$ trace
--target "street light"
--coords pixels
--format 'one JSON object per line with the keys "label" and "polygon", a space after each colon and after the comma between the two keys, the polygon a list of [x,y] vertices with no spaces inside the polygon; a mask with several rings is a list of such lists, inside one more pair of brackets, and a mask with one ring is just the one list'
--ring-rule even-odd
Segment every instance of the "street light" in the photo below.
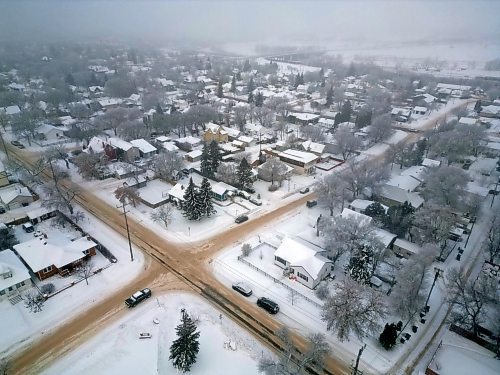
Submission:
{"label": "street light", "polygon": [[[128,240],[131,259],[132,263],[134,259],[133,257],[133,253],[131,244],[130,233],[129,229],[127,216],[126,205],[125,199],[124,199],[121,206],[117,206],[117,208],[123,208],[123,212],[125,220],[126,227]],[[125,186],[125,183],[123,183],[123,186]]]}

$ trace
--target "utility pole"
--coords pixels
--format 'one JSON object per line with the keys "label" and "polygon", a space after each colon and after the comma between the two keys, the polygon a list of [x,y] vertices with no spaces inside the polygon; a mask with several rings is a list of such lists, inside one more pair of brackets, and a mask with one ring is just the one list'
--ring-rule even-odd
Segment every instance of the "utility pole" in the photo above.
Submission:
{"label": "utility pole", "polygon": [[125,220],[126,227],[128,240],[130,252],[131,259],[132,263],[134,259],[133,256],[133,255],[131,243],[130,234],[127,217],[126,205],[125,201],[124,201],[121,206],[117,206],[117,208],[123,208],[123,212]]}
{"label": "utility pole", "polygon": [[476,221],[477,219],[476,217],[472,217],[473,219],[473,221],[471,229],[468,234],[464,247],[464,249],[466,248],[470,237]]}
{"label": "utility pole", "polygon": [[7,157],[7,159],[11,159],[9,157],[9,153],[7,147],[6,147],[4,139],[1,130],[0,133],[0,139],[2,143],[3,148]]}
{"label": "utility pole", "polygon": [[495,199],[495,197],[498,191],[497,189],[498,187],[498,180],[495,185],[495,189],[493,194],[492,195],[492,201],[490,205],[490,209],[492,207]]}
{"label": "utility pole", "polygon": [[433,290],[435,284],[438,278],[443,270],[440,269],[436,267],[435,270],[436,271],[434,279],[431,287],[427,298],[425,303],[424,307],[427,311],[428,300],[429,301],[431,294]]}
{"label": "utility pole", "polygon": [[362,371],[359,371],[358,373],[358,368],[360,359],[363,352],[366,347],[366,344],[364,344],[359,350],[358,355],[356,359],[355,365],[353,369],[353,375],[361,374],[362,375]]}

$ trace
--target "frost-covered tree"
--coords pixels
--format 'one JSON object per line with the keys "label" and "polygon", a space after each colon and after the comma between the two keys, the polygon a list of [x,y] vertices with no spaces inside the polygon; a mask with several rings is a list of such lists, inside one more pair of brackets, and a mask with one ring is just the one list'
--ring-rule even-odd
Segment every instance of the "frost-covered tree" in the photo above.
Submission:
{"label": "frost-covered tree", "polygon": [[261,167],[262,171],[269,177],[271,181],[271,185],[274,185],[275,181],[279,182],[280,187],[282,183],[286,178],[286,173],[288,169],[285,163],[284,163],[277,158],[269,158]]}
{"label": "frost-covered tree", "polygon": [[389,176],[389,172],[387,167],[374,162],[347,161],[347,167],[343,176],[351,191],[354,197],[360,196],[364,189],[370,189],[372,192],[378,188]]}
{"label": "frost-covered tree", "polygon": [[165,204],[156,209],[151,212],[150,217],[154,222],[160,222],[164,224],[166,228],[167,227],[173,217],[173,207],[169,204]]}
{"label": "frost-covered tree", "polygon": [[192,366],[196,361],[199,350],[199,339],[200,333],[196,331],[197,327],[195,323],[184,309],[182,311],[181,323],[176,328],[177,339],[172,344],[170,348],[170,354],[169,358],[172,362],[174,367],[184,373],[189,372]]}
{"label": "frost-covered tree", "polygon": [[118,199],[122,204],[127,203],[131,204],[135,207],[140,201],[140,194],[137,188],[125,185],[124,186],[118,187],[114,192],[116,199]]}
{"label": "frost-covered tree", "polygon": [[230,185],[237,186],[239,182],[238,181],[237,167],[235,163],[226,162],[220,164],[217,170],[216,177],[220,180]]}
{"label": "frost-covered tree", "polygon": [[238,184],[240,187],[251,187],[253,183],[253,176],[252,169],[248,162],[246,158],[242,158],[239,165],[238,166],[237,170]]}
{"label": "frost-covered tree", "polygon": [[453,269],[448,273],[447,284],[451,293],[448,294],[448,303],[453,306],[451,317],[453,322],[463,325],[472,331],[474,335],[478,336],[479,326],[484,320],[486,316],[486,307],[488,303],[492,304],[494,308],[498,309],[500,302],[497,287],[498,286],[497,279],[485,273],[480,273],[478,277],[466,277],[465,273],[457,269]]}
{"label": "frost-covered tree", "polygon": [[425,186],[422,191],[422,193],[425,199],[436,204],[451,207],[455,209],[460,209],[463,204],[463,200],[460,198],[464,195],[463,191],[469,180],[467,173],[463,169],[444,165],[431,171],[425,178]]}
{"label": "frost-covered tree", "polygon": [[98,179],[101,175],[101,168],[107,165],[108,161],[107,157],[89,153],[82,152],[73,159],[74,164],[77,166],[78,171],[83,178],[88,180],[93,179]]}
{"label": "frost-covered tree", "polygon": [[373,253],[371,247],[367,245],[363,244],[352,253],[348,263],[345,268],[346,274],[348,274],[350,278],[360,283],[365,284],[369,284],[373,267],[374,269]]}
{"label": "frost-covered tree", "polygon": [[177,152],[173,151],[166,151],[154,156],[152,162],[151,166],[156,176],[163,179],[168,180],[172,179],[176,171],[180,171],[184,166],[184,160]]}
{"label": "frost-covered tree", "polygon": [[27,290],[22,296],[24,301],[25,307],[34,313],[41,312],[43,309],[44,304],[45,300],[38,290],[34,288]]}
{"label": "frost-covered tree", "polygon": [[94,267],[93,262],[88,261],[83,263],[76,269],[77,274],[83,279],[85,279],[87,285],[89,285],[88,280],[90,276],[94,273]]}
{"label": "frost-covered tree", "polygon": [[184,200],[181,205],[183,211],[183,215],[189,219],[187,220],[198,220],[202,217],[203,213],[203,206],[200,200],[197,187],[196,187],[193,182],[191,177],[189,183],[185,191],[183,196]]}
{"label": "frost-covered tree", "polygon": [[342,127],[335,132],[335,143],[338,151],[342,156],[345,161],[351,156],[355,154],[361,147],[361,143],[360,139],[353,134],[347,127]]}
{"label": "frost-covered tree", "polygon": [[489,224],[489,228],[487,234],[487,236],[483,244],[484,248],[487,253],[490,262],[493,263],[499,258],[500,254],[500,215],[498,213],[494,215]]}
{"label": "frost-covered tree", "polygon": [[316,186],[316,190],[320,203],[326,206],[330,211],[330,215],[333,216],[334,210],[337,209],[343,210],[345,201],[350,198],[351,194],[349,189],[341,175],[337,174],[329,174],[319,181]]}
{"label": "frost-covered tree", "polygon": [[202,215],[206,216],[210,216],[216,212],[213,206],[212,197],[213,194],[211,186],[207,178],[204,177],[198,192],[198,198],[201,205]]}
{"label": "frost-covered tree", "polygon": [[[318,368],[322,367],[324,358],[329,354],[330,348],[324,335],[319,333],[309,335],[307,339],[307,349],[303,354],[299,354],[295,351],[290,332],[286,326],[278,329],[276,336],[283,342],[283,349],[279,354],[277,359],[265,356],[260,359],[258,365],[258,372],[267,375],[298,375],[307,374],[307,368],[311,366]],[[296,360],[292,360],[295,355]]]}
{"label": "frost-covered tree", "polygon": [[369,131],[369,136],[373,143],[377,143],[382,141],[390,136],[393,131],[391,124],[391,117],[389,113],[386,113],[379,116],[375,117],[372,121]]}
{"label": "frost-covered tree", "polygon": [[380,320],[384,318],[386,314],[386,310],[382,295],[377,291],[372,289],[346,277],[337,287],[334,294],[327,299],[324,304],[322,309],[321,316],[322,320],[327,323],[327,330],[335,332],[340,341],[349,340],[350,335],[354,333],[360,340],[369,334],[372,334],[380,330]]}
{"label": "frost-covered tree", "polygon": [[414,215],[413,225],[411,229],[412,238],[413,238],[419,243],[433,243],[441,245],[441,253],[438,255],[441,256],[446,246],[446,242],[449,236],[449,232],[452,228],[454,224],[454,217],[449,209],[433,204],[427,204],[416,212]]}

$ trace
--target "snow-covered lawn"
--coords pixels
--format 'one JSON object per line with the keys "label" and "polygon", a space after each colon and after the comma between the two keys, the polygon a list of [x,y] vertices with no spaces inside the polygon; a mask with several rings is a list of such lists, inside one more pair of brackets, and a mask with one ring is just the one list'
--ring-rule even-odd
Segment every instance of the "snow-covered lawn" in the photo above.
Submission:
{"label": "snow-covered lawn", "polygon": [[[82,306],[89,306],[102,300],[105,296],[113,294],[114,290],[125,284],[140,272],[144,263],[143,255],[136,248],[134,262],[131,262],[126,239],[110,229],[102,222],[87,214],[86,218],[80,224],[83,230],[91,235],[104,246],[109,249],[119,261],[88,279],[89,285],[82,281],[47,300],[42,311],[37,313],[31,313],[22,302],[13,305],[7,300],[0,302],[0,352],[8,354],[30,341],[41,337],[44,333],[68,320],[75,318],[73,312],[81,311]],[[50,220],[35,225],[35,229],[46,233],[51,239],[76,238],[77,232],[68,227],[61,229],[50,227]],[[57,290],[78,279],[78,275],[65,278],[56,275],[40,283],[54,283]],[[99,253],[92,258],[95,268],[100,268],[110,263]],[[20,241],[25,241],[33,238],[33,233],[25,233],[18,227],[15,231]],[[77,209],[84,211],[81,207]]]}
{"label": "snow-covered lawn", "polygon": [[[69,354],[57,360],[43,374],[69,374],[73,375],[84,374],[178,374],[168,359],[170,345],[176,338],[175,327],[180,323],[181,309],[185,309],[193,318],[198,319],[198,328],[200,332],[200,349],[197,360],[189,373],[193,375],[213,375],[230,374],[257,375],[257,361],[263,354],[268,355],[268,351],[228,318],[220,315],[218,311],[198,297],[187,294],[174,294],[155,297],[128,311],[126,316],[105,329],[96,336]],[[139,333],[150,333],[152,337],[148,339],[139,339]],[[230,348],[224,345],[230,340],[232,344]],[[155,324],[155,318],[159,323]]]}

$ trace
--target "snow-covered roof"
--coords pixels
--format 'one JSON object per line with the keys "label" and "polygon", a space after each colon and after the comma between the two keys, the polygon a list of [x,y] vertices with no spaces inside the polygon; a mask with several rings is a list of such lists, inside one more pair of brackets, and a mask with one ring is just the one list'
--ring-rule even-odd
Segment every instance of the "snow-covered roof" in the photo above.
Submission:
{"label": "snow-covered roof", "polygon": [[460,124],[471,125],[475,125],[477,123],[477,119],[473,118],[465,117],[461,117],[459,121]]}
{"label": "snow-covered roof", "polygon": [[331,263],[329,260],[321,255],[322,249],[315,245],[298,238],[285,237],[285,238],[279,247],[275,251],[274,255],[286,260],[291,266],[301,266],[309,275],[315,279],[317,278],[326,263]]}
{"label": "snow-covered roof", "polygon": [[168,193],[171,196],[181,201],[184,201],[184,195],[187,184],[185,187],[183,182],[179,182],[170,189]]}
{"label": "snow-covered roof", "polygon": [[162,142],[170,142],[172,139],[169,137],[165,136],[161,135],[163,136],[159,136],[155,138],[156,141],[164,143]]}
{"label": "snow-covered roof", "polygon": [[223,128],[227,133],[230,136],[234,138],[236,138],[240,135],[240,131],[237,129],[229,127],[225,127],[225,125]]}
{"label": "snow-covered roof", "polygon": [[438,83],[436,87],[438,89],[444,88],[445,89],[456,90],[460,90],[464,91],[472,89],[471,88],[471,86],[464,85],[460,85],[444,83]]}
{"label": "snow-covered roof", "polygon": [[14,105],[12,106],[8,106],[3,108],[3,111],[4,109],[6,115],[12,115],[19,114],[21,111],[19,107],[20,106]]}
{"label": "snow-covered roof", "polygon": [[500,114],[500,106],[493,105],[483,106],[481,112],[483,113],[487,113],[495,115]]}
{"label": "snow-covered roof", "polygon": [[427,158],[424,158],[422,162],[422,166],[429,167],[439,167],[441,163],[440,161],[435,160]]}
{"label": "snow-covered roof", "polygon": [[87,150],[91,150],[93,152],[98,154],[104,152],[104,148],[105,142],[104,140],[98,137],[93,137],[90,141],[88,145]]}
{"label": "snow-covered roof", "polygon": [[399,187],[386,184],[381,187],[380,196],[394,201],[402,204],[407,200],[414,208],[418,208],[424,203],[424,199],[420,197],[418,193],[409,192]]}
{"label": "snow-covered roof", "polygon": [[194,150],[186,154],[188,156],[193,159],[198,157],[202,155],[202,150]]}
{"label": "snow-covered roof", "polygon": [[471,194],[477,195],[484,198],[485,197],[489,194],[489,189],[478,185],[474,182],[469,181],[466,186],[464,190],[467,192]]}
{"label": "snow-covered roof", "polygon": [[318,160],[318,156],[312,153],[300,151],[292,149],[288,149],[278,154],[278,155],[281,159],[281,157],[297,161],[302,162],[305,164],[313,162],[317,160]]}
{"label": "snow-covered roof", "polygon": [[401,176],[410,176],[419,181],[423,181],[424,179],[424,174],[426,173],[427,169],[423,166],[413,166],[408,168],[401,172]]}
{"label": "snow-covered roof", "polygon": [[352,219],[362,225],[367,225],[371,223],[372,222],[372,218],[371,217],[361,213],[359,213],[348,208],[344,208],[340,216],[346,219]]}
{"label": "snow-covered roof", "polygon": [[397,236],[394,234],[387,231],[386,230],[377,228],[374,231],[375,236],[383,243],[385,247],[388,247],[391,243]]}
{"label": "snow-covered roof", "polygon": [[79,260],[85,256],[84,252],[98,245],[94,242],[84,237],[74,241],[63,244],[50,243],[50,239],[46,239],[42,236],[29,241],[18,244],[13,246],[16,251],[30,268],[34,273],[53,265],[60,268]]}
{"label": "snow-covered roof", "polygon": [[163,142],[165,143],[161,143],[162,148],[163,148],[168,151],[176,151],[180,149],[173,143],[171,142]]}
{"label": "snow-covered roof", "polygon": [[311,151],[311,152],[320,154],[323,153],[325,146],[325,145],[318,143],[310,141],[312,140],[308,140],[302,143],[302,147],[307,151]]}
{"label": "snow-covered roof", "polygon": [[13,276],[4,278],[0,276],[0,291],[6,290],[10,287],[22,282],[30,279],[30,275],[28,270],[21,261],[15,254],[12,250],[8,249],[0,251],[0,275],[10,272]]}
{"label": "snow-covered roof", "polygon": [[62,134],[62,129],[49,124],[44,124],[46,123],[42,124],[36,129],[36,132],[39,134],[44,134],[46,135],[50,133],[51,132],[61,132]]}
{"label": "snow-covered roof", "polygon": [[253,141],[253,138],[252,137],[244,136],[240,136],[238,139],[239,141],[244,143],[249,144]]}
{"label": "snow-covered roof", "polygon": [[118,148],[124,151],[127,151],[135,146],[130,143],[119,138],[113,137],[107,141],[107,145],[108,144],[116,148]]}
{"label": "snow-covered roof", "polygon": [[[368,206],[376,202],[371,200],[358,199],[354,199],[349,205],[350,207],[361,210],[365,210]],[[382,206],[386,212],[388,208],[388,207],[384,205],[382,205]]]}
{"label": "snow-covered roof", "polygon": [[411,112],[411,110],[407,108],[400,108],[396,107],[392,109],[391,114],[394,115],[406,116],[410,116]]}
{"label": "snow-covered roof", "polygon": [[386,184],[398,187],[406,191],[411,192],[415,190],[421,183],[422,182],[410,175],[402,175],[400,176],[396,176],[390,179]]}
{"label": "snow-covered roof", "polygon": [[194,146],[195,145],[201,144],[201,139],[191,136],[186,136],[188,137],[179,138],[175,140],[176,142],[181,143],[187,143]]}
{"label": "snow-covered roof", "polygon": [[297,119],[301,121],[310,121],[314,120],[319,119],[320,115],[313,114],[309,113],[293,113],[293,116]]}
{"label": "snow-covered roof", "polygon": [[32,195],[27,187],[25,187],[19,184],[11,184],[13,185],[8,185],[4,187],[0,188],[0,202],[7,205],[11,203],[15,199],[19,196],[28,197],[32,197]]}
{"label": "snow-covered roof", "polygon": [[404,239],[397,238],[394,242],[394,246],[396,246],[407,250],[415,254],[419,252],[420,252],[421,248],[418,244],[413,243]]}
{"label": "snow-covered roof", "polygon": [[427,108],[425,107],[419,106],[415,106],[414,109],[415,112],[427,112]]}
{"label": "snow-covered roof", "polygon": [[105,107],[117,105],[121,104],[122,100],[118,98],[106,98],[98,101],[99,104],[103,107]]}
{"label": "snow-covered roof", "polygon": [[131,144],[136,147],[142,152],[146,154],[149,153],[153,153],[157,151],[156,147],[155,147],[145,140],[143,139],[138,139],[130,141]]}

